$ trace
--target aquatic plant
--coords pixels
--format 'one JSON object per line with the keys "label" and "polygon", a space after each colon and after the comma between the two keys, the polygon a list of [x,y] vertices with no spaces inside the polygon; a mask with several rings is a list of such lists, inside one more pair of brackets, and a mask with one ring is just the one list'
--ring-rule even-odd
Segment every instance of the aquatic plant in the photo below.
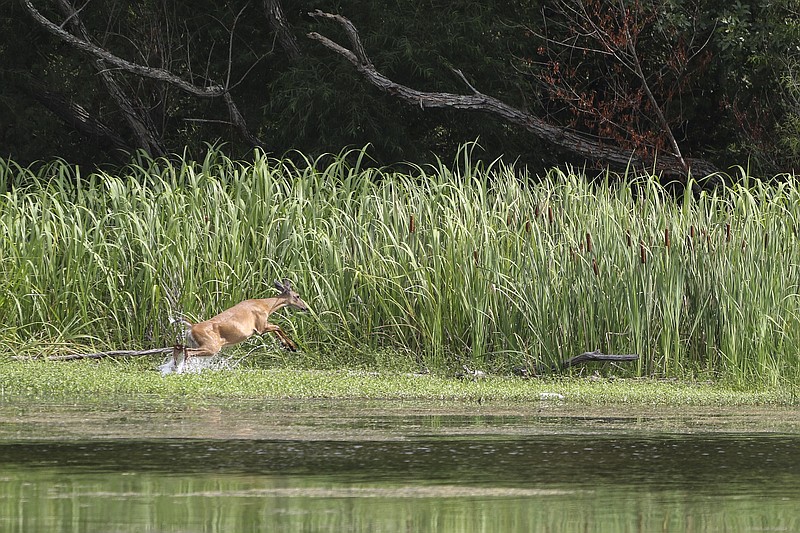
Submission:
{"label": "aquatic plant", "polygon": [[279,365],[453,369],[466,365],[498,372],[553,363],[588,350],[641,354],[638,364],[617,372],[655,376],[709,375],[744,382],[796,381],[800,375],[800,251],[797,233],[800,214],[800,189],[791,178],[767,183],[743,175],[734,187],[675,195],[650,176],[604,174],[593,180],[580,171],[554,169],[535,177],[510,165],[474,163],[466,147],[455,165],[380,170],[363,166],[364,150],[309,160],[296,155],[275,160],[256,151],[251,161],[234,161],[214,149],[201,161],[141,157],[119,171],[86,173],[62,161],[27,169],[0,159],[0,322],[0,345],[5,353],[36,355],[90,349],[162,346],[175,341],[167,317],[180,311],[190,320],[204,319],[243,299],[270,295],[271,279],[289,277],[313,309],[310,315],[286,315],[283,322],[304,349],[300,357],[272,351],[268,364]]}

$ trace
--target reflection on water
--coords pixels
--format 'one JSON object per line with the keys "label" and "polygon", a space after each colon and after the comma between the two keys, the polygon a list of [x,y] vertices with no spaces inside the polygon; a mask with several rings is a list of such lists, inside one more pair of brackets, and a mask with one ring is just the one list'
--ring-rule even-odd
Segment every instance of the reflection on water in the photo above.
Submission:
{"label": "reflection on water", "polygon": [[[220,420],[232,433],[189,437],[186,433],[204,432],[190,423],[196,415],[188,412],[159,426],[157,414],[117,413],[118,435],[108,425],[92,428],[96,413],[26,412],[34,427],[60,427],[70,438],[41,434],[38,438],[22,429],[25,416],[6,416],[0,442],[0,531],[175,531],[490,531],[800,531],[800,434],[792,432],[675,431],[643,429],[629,421],[587,421],[586,417],[438,414],[434,417],[385,415],[349,410],[343,418],[334,409],[310,422],[305,415],[294,420],[289,412],[228,412]],[[252,439],[234,435],[245,426],[255,434]]]}

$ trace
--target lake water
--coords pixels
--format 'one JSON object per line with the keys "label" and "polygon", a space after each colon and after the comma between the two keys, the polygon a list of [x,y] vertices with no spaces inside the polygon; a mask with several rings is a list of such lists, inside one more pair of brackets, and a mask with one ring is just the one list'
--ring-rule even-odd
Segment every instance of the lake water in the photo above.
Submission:
{"label": "lake water", "polygon": [[589,408],[552,403],[514,407],[336,402],[273,402],[168,410],[132,405],[96,408],[0,403],[0,532],[70,531],[107,532],[381,531],[486,531],[688,531],[800,531],[800,413],[792,409],[732,409],[720,410]]}

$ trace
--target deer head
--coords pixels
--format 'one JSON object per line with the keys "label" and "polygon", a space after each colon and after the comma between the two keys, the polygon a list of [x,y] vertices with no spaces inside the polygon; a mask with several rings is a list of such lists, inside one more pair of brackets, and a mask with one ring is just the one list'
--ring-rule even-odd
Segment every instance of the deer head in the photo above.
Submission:
{"label": "deer head", "polygon": [[291,282],[288,278],[283,278],[282,282],[277,280],[274,281],[274,284],[277,289],[281,291],[280,297],[282,297],[286,299],[288,305],[304,312],[309,311],[307,304],[300,298],[299,294],[292,289]]}

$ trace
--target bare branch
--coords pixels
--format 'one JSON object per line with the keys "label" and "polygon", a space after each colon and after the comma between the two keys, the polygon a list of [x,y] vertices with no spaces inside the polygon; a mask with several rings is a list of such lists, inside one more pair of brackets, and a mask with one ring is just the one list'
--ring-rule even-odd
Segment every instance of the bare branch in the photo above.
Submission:
{"label": "bare branch", "polygon": [[[138,112],[133,104],[115,78],[103,59],[95,58],[94,64],[106,89],[121,111],[124,118],[136,139],[138,147],[153,155],[160,156],[166,153],[154,126],[147,115]],[[87,31],[79,16],[80,10],[76,10],[68,0],[58,0],[59,7],[65,17],[64,27],[68,22],[73,29],[73,33],[79,36],[88,43],[90,39]]]}
{"label": "bare branch", "polygon": [[460,78],[473,92],[475,95],[481,94],[466,78],[462,71],[459,69],[452,69],[454,73],[460,77]]}
{"label": "bare branch", "polygon": [[[77,49],[89,54],[96,59],[133,74],[167,83],[196,96],[206,98],[223,97],[227,107],[231,121],[242,136],[253,146],[264,146],[264,143],[249,131],[243,118],[227,88],[208,79],[208,86],[201,87],[187,81],[164,69],[144,66],[125,60],[98,46],[91,42],[85,33],[85,29],[81,31],[83,39],[66,31],[42,15],[33,5],[30,0],[20,0],[23,6],[39,24],[49,32]],[[77,14],[70,4],[65,0],[59,0],[69,7],[71,17],[77,18]],[[119,102],[124,96],[120,93],[115,99],[120,98]],[[102,68],[101,72],[106,72],[107,68]]]}
{"label": "bare branch", "polygon": [[264,8],[271,27],[276,36],[277,40],[287,55],[290,61],[297,61],[301,56],[300,49],[297,40],[290,30],[288,22],[286,19],[283,9],[279,0],[264,0]]}
{"label": "bare branch", "polygon": [[235,104],[231,95],[229,92],[224,92],[223,98],[228,108],[229,116],[231,121],[242,137],[248,141],[252,147],[265,147],[264,142],[250,132],[243,117]]}
{"label": "bare branch", "polygon": [[[362,75],[374,86],[416,107],[425,108],[444,108],[482,111],[499,117],[508,122],[522,127],[544,140],[571,152],[593,161],[625,167],[631,164],[641,168],[652,168],[672,174],[686,175],[681,161],[670,155],[663,155],[655,161],[646,160],[634,151],[606,145],[594,139],[571,130],[553,125],[534,115],[479,92],[474,87],[471,95],[419,91],[392,81],[376,69],[368,57],[355,27],[346,17],[317,11],[309,13],[313,18],[337,21],[345,31],[353,48],[349,49],[316,32],[309,33],[308,37],[319,42],[351,62]],[[704,175],[717,172],[717,168],[704,160],[692,160],[690,166],[696,171]]]}
{"label": "bare branch", "polygon": [[228,53],[228,62],[226,78],[225,85],[226,89],[230,87],[230,82],[232,66],[233,46],[234,41],[235,29],[239,19],[244,11],[248,7],[245,4],[237,14],[234,19],[230,32],[229,40]]}
{"label": "bare branch", "polygon": [[[361,41],[357,30],[350,20],[340,15],[336,15],[323,12],[320,10],[316,10],[308,14],[315,18],[326,18],[338,22],[344,29],[350,41],[352,49],[352,55],[356,58],[358,62],[367,67],[374,68]],[[342,50],[345,50],[342,46]]]}
{"label": "bare branch", "polygon": [[199,87],[186,81],[166,70],[152,67],[147,67],[127,61],[92,43],[72,35],[42,15],[33,5],[30,0],[20,0],[23,6],[39,24],[52,34],[76,48],[92,55],[97,58],[101,59],[118,68],[137,75],[166,82],[191,94],[201,97],[219,97],[226,91],[221,85],[211,84],[207,87]]}
{"label": "bare branch", "polygon": [[84,108],[63,95],[49,90],[40,82],[29,76],[22,76],[14,83],[19,83],[26,91],[42,105],[64,122],[74,129],[103,147],[108,147],[114,150],[110,151],[115,157],[130,151],[130,146],[121,138],[117,132],[93,116]]}
{"label": "bare branch", "polygon": [[[626,37],[626,42],[630,60],[646,94],[656,114],[658,121],[663,133],[669,141],[675,157],[679,160],[684,169],[689,170],[681,151],[670,126],[664,114],[660,103],[655,97],[650,87],[641,65],[639,55],[636,49],[636,42],[631,33],[629,25],[627,21],[623,21],[623,27]],[[620,0],[620,9],[624,16],[624,3]]]}

